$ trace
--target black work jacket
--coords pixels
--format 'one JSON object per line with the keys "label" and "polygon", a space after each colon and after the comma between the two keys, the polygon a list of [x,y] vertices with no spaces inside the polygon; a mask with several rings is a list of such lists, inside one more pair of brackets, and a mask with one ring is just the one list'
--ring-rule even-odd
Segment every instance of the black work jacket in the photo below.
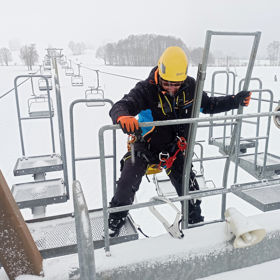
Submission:
{"label": "black work jacket", "polygon": [[[192,113],[194,93],[196,84],[195,79],[189,76],[187,78],[174,97],[171,96],[163,91],[158,82],[158,68],[154,67],[146,80],[138,82],[134,88],[120,100],[114,104],[109,113],[112,119],[114,124],[116,124],[118,117],[127,115],[132,116],[136,116],[143,110],[150,109],[154,121],[165,120],[172,120],[177,119],[190,118]],[[149,134],[144,136],[149,145],[149,149],[154,152],[167,151],[170,144],[173,143],[177,136],[183,136],[187,139],[189,124],[184,125],[160,126],[153,128]],[[218,113],[237,108],[234,104],[232,96],[210,97],[204,92],[203,93],[201,107],[201,112],[206,113]]]}

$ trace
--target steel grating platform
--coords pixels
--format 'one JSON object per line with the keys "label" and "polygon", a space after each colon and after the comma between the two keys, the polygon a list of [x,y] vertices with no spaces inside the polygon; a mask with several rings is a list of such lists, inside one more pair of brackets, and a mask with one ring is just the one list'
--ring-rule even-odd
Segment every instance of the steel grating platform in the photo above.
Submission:
{"label": "steel grating platform", "polygon": [[[48,258],[75,253],[77,252],[75,220],[73,214],[67,214],[63,215],[38,219],[30,221],[26,221],[27,225],[40,252],[43,258]],[[95,249],[104,247],[103,230],[103,213],[102,209],[89,211],[93,240]],[[129,214],[125,224],[122,228],[118,237],[111,238],[110,243],[111,245],[129,241],[138,239],[138,234],[136,229],[131,221]]]}
{"label": "steel grating platform", "polygon": [[60,155],[54,154],[50,155],[35,156],[29,157],[23,157],[18,159],[14,168],[14,175],[17,176],[31,174],[35,174],[54,171],[59,171],[63,169],[63,163]]}
{"label": "steel grating platform", "polygon": [[28,183],[16,184],[12,186],[12,192],[15,199],[20,209],[21,208],[33,208],[33,207],[65,202],[67,201],[67,197],[66,190],[63,180],[59,178],[60,179],[55,179],[40,181],[36,181]]}
{"label": "steel grating platform", "polygon": [[[234,194],[251,204],[257,208],[265,212],[273,210],[280,209],[280,179],[275,179],[271,180],[267,180],[259,182],[254,183],[250,183],[235,185],[232,188]],[[242,191],[240,187],[244,188]]]}
{"label": "steel grating platform", "polygon": [[[220,148],[220,152],[227,154],[230,146],[231,137],[226,137],[225,139],[225,143],[223,143],[223,137],[218,137],[216,138],[212,138],[211,140],[211,144],[216,146]],[[255,146],[255,141],[242,141],[241,139],[240,144],[240,152],[244,153],[245,151],[246,153],[247,148],[254,148]]]}
{"label": "steel grating platform", "polygon": [[257,159],[256,166],[254,161],[256,156],[252,155],[246,155],[239,158],[239,166],[255,177],[259,179],[263,179],[268,178],[280,173],[280,157],[269,153],[267,155],[267,160],[265,168],[263,165],[264,161],[264,154],[258,154]]}

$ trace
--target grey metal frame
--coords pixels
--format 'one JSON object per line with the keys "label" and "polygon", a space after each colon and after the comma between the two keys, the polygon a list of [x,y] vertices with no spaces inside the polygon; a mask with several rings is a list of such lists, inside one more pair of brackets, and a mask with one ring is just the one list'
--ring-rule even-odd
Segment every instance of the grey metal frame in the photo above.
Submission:
{"label": "grey metal frame", "polygon": [[[110,254],[109,244],[108,225],[108,214],[111,213],[151,206],[151,205],[162,204],[157,202],[151,202],[139,203],[132,205],[122,206],[120,207],[108,208],[107,199],[106,171],[105,162],[104,134],[105,130],[113,130],[120,129],[119,125],[107,125],[100,128],[99,133],[100,164],[101,172],[102,195],[103,205],[104,232],[105,242],[105,251]],[[195,123],[217,121],[226,120],[230,120],[234,119],[238,120],[250,118],[272,116],[280,116],[280,111],[278,112],[268,112],[252,114],[242,114],[226,116],[211,117],[199,118],[185,119],[164,121],[159,121],[143,123],[139,123],[140,127],[160,126],[169,125],[175,125]],[[176,198],[172,198],[171,201],[181,201],[208,196],[220,194],[224,195],[232,191],[223,186],[222,188],[217,188],[213,190],[207,190],[193,191],[191,195],[187,194]],[[219,156],[215,157],[203,158],[203,160],[230,159],[230,156]],[[228,172],[224,172],[224,176],[223,180],[227,182],[228,176]],[[224,221],[224,215],[221,214],[222,219],[213,221],[214,222]],[[240,188],[242,189],[242,185]]]}
{"label": "grey metal frame", "polygon": [[[103,101],[102,102],[111,104],[112,107],[114,103],[109,99],[98,100],[94,99],[79,99],[74,101],[73,101],[70,106],[70,129],[71,145],[72,165],[72,177],[74,182],[77,178],[76,177],[76,161],[92,160],[99,159],[100,159],[100,156],[82,157],[76,157],[75,148],[75,144],[74,125],[74,115],[73,110],[74,112],[74,106],[77,104],[82,103],[93,102],[91,103]],[[107,155],[104,157],[109,158],[113,158],[113,173],[114,191],[116,188],[116,131],[113,131],[113,154],[111,155]]]}
{"label": "grey metal frame", "polygon": [[67,196],[68,200],[70,198],[69,191],[68,170],[67,164],[66,147],[65,141],[64,126],[62,108],[62,104],[60,88],[56,59],[55,57],[53,60],[54,68],[56,73],[54,77],[55,85],[56,100],[57,108],[58,123],[59,131],[59,139],[61,156],[63,163],[63,167],[64,183],[66,187]]}
{"label": "grey metal frame", "polygon": [[[202,62],[199,66],[198,70],[196,87],[195,92],[194,105],[192,113],[192,118],[197,118],[199,115],[201,104],[202,95],[206,73],[208,57],[209,56],[211,40],[212,36],[253,36],[254,40],[251,52],[246,74],[243,90],[247,90],[248,88],[259,43],[261,34],[261,32],[223,32],[207,31],[206,36]],[[188,149],[186,153],[185,161],[184,165],[183,184],[183,195],[187,195],[189,192],[189,181],[191,166],[191,160],[193,152],[196,133],[197,127],[197,123],[193,123],[190,127],[189,131],[189,135],[187,140],[188,144]],[[230,151],[229,155],[231,156],[234,151],[234,141],[240,137],[240,133],[242,121],[241,119],[237,119],[237,124],[234,128],[230,144]],[[183,228],[188,228],[188,201],[184,201],[182,209],[183,216],[182,225]],[[223,179],[223,187],[226,188],[227,184],[227,180],[230,163],[230,156],[226,160]],[[222,205],[221,214],[223,220],[226,206],[226,196],[227,195],[223,194],[222,199]],[[237,114],[242,114],[244,109],[240,105]]]}
{"label": "grey metal frame", "polygon": [[[16,77],[14,81],[15,91],[16,103],[18,118],[19,130],[21,145],[22,152],[22,156],[25,157],[25,150],[22,127],[22,120],[26,120],[48,118],[50,119],[50,127],[52,147],[52,153],[55,154],[56,152],[55,146],[54,135],[53,120],[51,115],[51,111],[50,92],[48,84],[48,78],[43,75],[21,75]],[[47,87],[47,94],[49,110],[50,114],[46,117],[28,117],[30,118],[21,117],[20,111],[19,100],[18,88],[17,83],[18,79],[27,77],[31,77],[29,76],[45,79]],[[56,62],[56,58],[53,58],[53,64],[56,72],[55,79],[55,87],[56,99],[57,111],[59,131],[59,140],[60,146],[61,156],[63,163],[63,177],[67,195],[67,199],[69,199],[69,191],[68,174],[67,163],[65,143],[64,129],[62,109],[62,103],[61,99],[60,88],[58,78],[58,74]]]}
{"label": "grey metal frame", "polygon": [[[36,119],[49,118],[50,122],[51,139],[52,147],[52,153],[55,153],[55,149],[54,132],[52,116],[51,112],[52,112],[51,102],[49,86],[48,82],[48,78],[42,75],[20,75],[15,78],[14,83],[16,102],[17,112],[18,118],[19,130],[21,145],[22,152],[22,156],[25,156],[25,149],[23,136],[22,125],[22,121],[25,120],[31,120]],[[49,116],[43,117],[21,117],[21,115],[19,101],[18,87],[17,83],[18,79],[23,78],[28,78],[26,77],[36,78],[40,78],[45,79],[47,87],[48,109],[49,107]]]}
{"label": "grey metal frame", "polygon": [[[105,103],[101,101],[104,99],[104,92],[101,88],[89,87],[90,88],[85,91],[85,98],[88,99],[94,99],[99,100],[99,103],[95,103],[97,102],[90,104],[92,103],[88,102],[86,104],[88,107],[103,106],[105,105]],[[100,95],[100,98],[91,98],[95,96],[93,95]]]}

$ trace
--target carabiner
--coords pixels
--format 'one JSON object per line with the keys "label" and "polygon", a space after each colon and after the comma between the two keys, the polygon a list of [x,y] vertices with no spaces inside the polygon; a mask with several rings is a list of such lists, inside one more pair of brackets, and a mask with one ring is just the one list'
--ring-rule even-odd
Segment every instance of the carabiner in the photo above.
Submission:
{"label": "carabiner", "polygon": [[164,153],[166,152],[160,152],[159,155],[159,160],[162,162],[166,162],[169,157],[170,157],[168,152]]}

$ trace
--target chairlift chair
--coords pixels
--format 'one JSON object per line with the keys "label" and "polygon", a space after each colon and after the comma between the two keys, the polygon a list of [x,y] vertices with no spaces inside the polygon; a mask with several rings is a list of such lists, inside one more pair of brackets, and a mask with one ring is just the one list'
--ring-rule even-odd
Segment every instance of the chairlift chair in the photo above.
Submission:
{"label": "chairlift chair", "polygon": [[30,117],[35,117],[33,118],[40,117],[53,117],[54,115],[54,109],[52,100],[50,97],[50,107],[49,109],[48,96],[44,95],[41,95],[39,96],[32,97],[28,99],[28,113]]}
{"label": "chairlift chair", "polygon": [[52,90],[52,79],[50,78],[48,78],[48,88],[47,85],[46,80],[44,78],[40,78],[38,81],[39,90],[42,91],[46,91],[47,89]]}
{"label": "chairlift chair", "polygon": [[47,65],[45,63],[43,67],[44,69],[45,70],[51,70],[51,65]]}
{"label": "chairlift chair", "polygon": [[67,66],[65,69],[65,75],[68,76],[73,76],[74,75],[74,71],[72,67]]}
{"label": "chairlift chair", "polygon": [[86,102],[86,106],[91,107],[100,106],[104,106],[106,102],[102,101],[104,98],[104,91],[102,89],[98,88],[91,87],[85,91],[85,98],[87,99],[91,99],[100,100],[100,102]]}
{"label": "chairlift chair", "polygon": [[80,75],[73,75],[71,78],[71,82],[72,86],[83,86],[83,77]]}
{"label": "chairlift chair", "polygon": [[49,71],[45,71],[41,74],[44,76],[49,79],[52,78],[52,72],[48,70]]}

